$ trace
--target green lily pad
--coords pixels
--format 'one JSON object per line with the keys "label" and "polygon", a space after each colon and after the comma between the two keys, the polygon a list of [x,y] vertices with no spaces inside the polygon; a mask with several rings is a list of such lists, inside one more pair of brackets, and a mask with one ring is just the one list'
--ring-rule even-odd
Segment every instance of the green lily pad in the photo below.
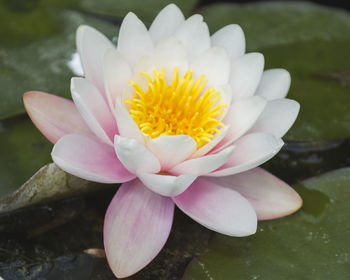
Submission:
{"label": "green lily pad", "polygon": [[184,276],[183,280],[208,279],[267,279],[271,280],[278,279],[292,280],[297,279],[313,280],[332,279],[337,280],[348,279],[350,274],[350,229],[349,220],[350,206],[348,202],[350,198],[350,168],[344,168],[309,179],[294,187],[303,198],[304,206],[300,211],[289,217],[272,221],[260,222],[256,234],[252,236],[243,238],[234,238],[216,234],[209,245],[208,252],[193,260],[188,267]]}

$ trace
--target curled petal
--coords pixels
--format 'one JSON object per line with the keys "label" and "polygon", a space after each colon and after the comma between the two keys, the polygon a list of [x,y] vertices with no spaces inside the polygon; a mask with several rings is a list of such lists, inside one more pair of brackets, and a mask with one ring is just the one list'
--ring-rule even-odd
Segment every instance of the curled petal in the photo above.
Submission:
{"label": "curled petal", "polygon": [[145,188],[140,181],[134,180],[130,182],[123,184],[119,189],[110,204],[106,213],[104,224],[104,245],[108,262],[115,276],[122,278],[127,277],[137,272],[147,265],[159,252],[164,245],[169,235],[172,223],[174,211],[174,203],[168,198],[163,197]]}
{"label": "curled petal", "polygon": [[204,179],[198,179],[184,192],[178,196],[172,198],[173,200],[178,207],[185,213],[197,222],[210,229],[220,233],[232,236],[245,236],[253,234],[256,232],[257,224],[257,218],[254,209],[246,199],[237,192],[231,189],[226,188]]}
{"label": "curled petal", "polygon": [[265,98],[268,100],[272,100],[282,98],[286,96],[290,86],[291,82],[291,78],[289,72],[284,69],[271,69],[263,72],[260,83],[257,89],[256,94]]}
{"label": "curled petal", "polygon": [[26,109],[32,121],[41,132],[50,142],[55,143],[66,134],[77,133],[85,135],[89,135],[93,134],[71,100],[66,99],[46,93],[37,91],[31,91],[25,93],[23,96],[23,101]]}

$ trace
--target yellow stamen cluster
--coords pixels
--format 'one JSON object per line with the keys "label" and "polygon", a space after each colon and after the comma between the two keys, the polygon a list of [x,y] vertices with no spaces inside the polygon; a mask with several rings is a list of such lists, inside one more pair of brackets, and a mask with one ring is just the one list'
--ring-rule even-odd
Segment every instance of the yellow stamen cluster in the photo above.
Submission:
{"label": "yellow stamen cluster", "polygon": [[137,124],[142,132],[153,138],[163,135],[189,135],[197,142],[197,149],[214,139],[215,133],[220,133],[219,127],[224,127],[224,124],[216,118],[224,112],[223,108],[228,106],[225,104],[218,104],[220,97],[220,92],[212,88],[203,90],[207,82],[203,75],[196,80],[193,79],[193,71],[189,69],[183,77],[179,77],[178,69],[175,68],[171,84],[167,85],[163,68],[160,72],[155,69],[153,81],[147,73],[141,73],[148,79],[148,87],[147,91],[143,91],[138,84],[133,81],[130,82],[136,93],[131,100],[125,100],[125,104],[129,105],[129,111],[131,116]]}

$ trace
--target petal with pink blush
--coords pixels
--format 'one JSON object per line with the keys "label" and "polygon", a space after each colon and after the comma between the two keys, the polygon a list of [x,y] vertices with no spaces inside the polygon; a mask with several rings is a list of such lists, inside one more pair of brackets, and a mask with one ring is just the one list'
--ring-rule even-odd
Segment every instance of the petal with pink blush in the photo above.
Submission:
{"label": "petal with pink blush", "polygon": [[193,183],[197,176],[193,175],[183,175],[177,176],[169,175],[155,174],[145,173],[141,173],[137,176],[143,183],[147,187],[154,192],[164,196],[168,196],[170,197],[178,195],[184,191]]}
{"label": "petal with pink blush", "polygon": [[159,195],[145,188],[139,180],[134,180],[122,185],[119,189],[110,204],[106,213],[104,223],[104,244],[106,255],[109,265],[116,277],[122,278],[127,277],[139,271],[154,259],[163,247],[168,238],[172,224],[174,212],[174,204],[171,199]]}
{"label": "petal with pink blush", "polygon": [[171,168],[177,164],[187,159],[196,149],[196,144],[195,140],[191,137],[187,135],[162,135],[158,137],[149,140],[147,144],[151,152],[157,157],[160,162],[162,170],[167,170]]}
{"label": "petal with pink blush", "polygon": [[291,78],[289,72],[284,69],[271,69],[263,72],[261,80],[256,92],[256,95],[262,96],[268,100],[271,100],[283,98],[287,95],[291,82]]}
{"label": "petal with pink blush", "polygon": [[135,66],[137,62],[142,56],[151,54],[153,50],[153,43],[147,29],[141,20],[133,13],[129,12],[125,17],[121,25],[118,38],[118,42],[117,49],[129,63],[131,67]]}
{"label": "petal with pink blush", "polygon": [[273,134],[277,137],[281,137],[288,131],[295,121],[299,112],[300,107],[299,103],[293,100],[282,98],[284,99],[277,99],[269,101],[267,105],[262,113],[256,122],[252,127],[249,132],[261,132]]}
{"label": "petal with pink blush", "polygon": [[105,100],[94,85],[90,83],[87,79],[81,78],[71,78],[71,89],[72,97],[77,108],[89,127],[100,139],[109,144],[113,143],[114,136],[117,132],[117,125],[114,117],[110,109]]}
{"label": "petal with pink blush", "polygon": [[61,138],[55,145],[51,153],[53,161],[63,170],[78,177],[95,182],[108,183],[119,183],[128,181],[136,177],[129,172],[118,159],[112,146],[99,141],[96,137],[89,137],[76,134],[70,134]]}
{"label": "petal with pink blush", "polygon": [[217,178],[212,178],[212,181],[218,184],[232,189],[238,192],[246,198],[253,206],[257,214],[259,220],[265,220],[278,218],[292,214],[302,206],[302,200],[296,191],[284,182],[261,168],[257,168],[235,175]]}
{"label": "petal with pink blush", "polygon": [[173,4],[169,4],[164,8],[160,11],[152,23],[149,29],[150,36],[155,44],[167,37],[171,36],[184,21],[184,16],[181,11],[177,6]]}
{"label": "petal with pink blush", "polygon": [[282,147],[284,143],[281,139],[274,136],[270,134],[260,133],[251,133],[253,134],[248,134],[242,137],[234,143],[236,147],[235,151],[229,160],[222,166],[218,169],[207,175],[210,176],[226,176],[235,174],[246,171],[250,169],[254,168],[262,164],[277,154]]}
{"label": "petal with pink blush", "polygon": [[131,172],[135,174],[142,173],[156,173],[160,171],[161,167],[159,161],[156,156],[143,145],[136,141],[135,139],[127,138],[116,135],[114,142],[115,151],[119,159],[127,169]]}
{"label": "petal with pink blush", "polygon": [[23,101],[27,112],[35,125],[50,142],[55,143],[62,137],[67,134],[76,133],[87,135],[92,135],[92,133],[72,101],[70,100],[46,93],[37,91],[31,91],[25,93],[23,96]]}
{"label": "petal with pink blush", "polygon": [[119,52],[113,49],[108,49],[103,58],[103,64],[104,80],[107,98],[111,109],[113,112],[115,109],[116,98],[121,98],[126,90],[131,91],[131,86],[129,82],[132,78],[133,74],[131,69],[129,65],[121,55]]}
{"label": "petal with pink blush", "polygon": [[232,155],[235,147],[231,146],[215,154],[211,154],[197,158],[188,160],[181,163],[172,168],[170,171],[173,174],[191,174],[199,176],[207,174],[223,165],[226,161],[227,162]]}
{"label": "petal with pink blush", "polygon": [[202,225],[214,231],[231,236],[245,236],[253,234],[256,232],[257,224],[257,219],[256,214],[252,206],[244,197],[234,190],[226,188],[204,179],[197,179],[184,193],[172,198],[175,203],[183,212]]}
{"label": "petal with pink blush", "polygon": [[96,86],[98,90],[102,93],[105,99],[104,81],[102,68],[102,64],[103,56],[106,50],[110,48],[114,49],[114,45],[101,33],[95,29],[89,26],[82,25],[78,28],[77,32],[76,41],[77,47],[85,74],[85,76],[90,82]]}

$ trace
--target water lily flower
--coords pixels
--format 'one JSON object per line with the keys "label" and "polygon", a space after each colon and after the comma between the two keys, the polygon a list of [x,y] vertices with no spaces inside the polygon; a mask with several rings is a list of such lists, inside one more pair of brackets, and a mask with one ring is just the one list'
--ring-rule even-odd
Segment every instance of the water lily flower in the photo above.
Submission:
{"label": "water lily flower", "polygon": [[77,32],[77,46],[84,72],[85,78],[71,78],[71,89],[73,102],[47,93],[34,91],[25,93],[24,102],[27,112],[37,127],[54,145],[52,156],[54,162],[65,171],[88,180],[105,183],[122,183],[107,210],[104,227],[104,242],[107,259],[112,270],[117,277],[127,277],[142,269],[156,256],[165,244],[171,229],[175,205],[194,220],[213,231],[232,236],[246,236],[255,233],[258,220],[272,219],[288,215],[300,208],[302,202],[298,194],[290,187],[258,166],[273,157],[283,145],[281,138],[296,120],[300,105],[295,101],[285,98],[290,85],[290,75],[285,69],[264,70],[264,56],[259,53],[245,53],[245,38],[241,28],[234,24],[226,26],[210,36],[207,25],[201,15],[196,14],[186,19],[176,5],[170,4],[157,15],[149,29],[132,13],[127,14],[120,26],[117,48],[103,35],[92,27],[82,25]]}

